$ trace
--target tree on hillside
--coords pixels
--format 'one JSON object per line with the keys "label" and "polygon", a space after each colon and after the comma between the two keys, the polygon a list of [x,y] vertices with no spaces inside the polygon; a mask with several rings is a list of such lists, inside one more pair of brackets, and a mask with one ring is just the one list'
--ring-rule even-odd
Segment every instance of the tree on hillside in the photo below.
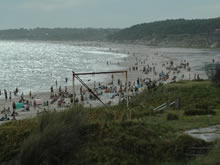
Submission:
{"label": "tree on hillside", "polygon": [[216,85],[220,85],[220,64],[218,63],[211,63],[213,64],[209,64],[205,66],[206,73],[209,79],[215,83]]}

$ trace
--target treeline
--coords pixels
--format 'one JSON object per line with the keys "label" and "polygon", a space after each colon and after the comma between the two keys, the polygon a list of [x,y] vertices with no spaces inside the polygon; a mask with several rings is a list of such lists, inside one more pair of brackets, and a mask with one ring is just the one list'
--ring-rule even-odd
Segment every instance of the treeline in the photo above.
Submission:
{"label": "treeline", "polygon": [[113,41],[119,41],[142,42],[151,45],[169,45],[179,44],[185,47],[184,45],[191,47],[190,44],[194,47],[198,47],[202,46],[207,47],[212,47],[210,46],[216,47],[220,46],[220,18],[216,18],[212,19],[204,19],[184,20],[186,19],[169,20],[140,24],[136,25],[129,28],[123,29],[109,36],[109,39]]}
{"label": "treeline", "polygon": [[74,41],[78,40],[83,41],[96,41],[100,40],[101,41],[105,40],[107,36],[111,35],[116,32],[120,30],[118,29],[105,29],[99,28],[101,29],[89,28],[52,28],[54,29],[46,28],[45,28],[25,29],[21,28],[23,29],[18,29],[0,30],[0,39],[3,40],[47,40],[70,41]]}
{"label": "treeline", "polygon": [[149,23],[139,24],[128,28],[122,29],[107,29],[101,28],[97,29],[93,28],[54,28],[52,29],[48,28],[20,29],[0,30],[0,40],[38,40],[61,41],[107,41],[123,43],[141,44],[153,46],[165,46],[186,47],[207,48],[211,48],[220,47],[220,16],[219,18],[207,19],[199,19],[189,20],[181,19],[160,21]]}

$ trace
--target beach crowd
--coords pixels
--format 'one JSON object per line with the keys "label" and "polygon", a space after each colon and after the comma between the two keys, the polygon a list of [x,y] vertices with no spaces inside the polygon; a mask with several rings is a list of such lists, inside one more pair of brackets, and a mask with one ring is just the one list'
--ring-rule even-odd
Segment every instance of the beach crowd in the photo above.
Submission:
{"label": "beach crowd", "polygon": [[[106,65],[122,65],[122,63],[127,66],[128,76],[128,83],[126,85],[125,76],[120,74],[111,74],[107,82],[95,82],[89,84],[89,89],[81,84],[79,87],[77,92],[73,94],[71,87],[58,85],[57,79],[55,82],[50,88],[50,92],[47,98],[42,98],[34,96],[30,90],[29,94],[24,96],[23,92],[16,88],[13,92],[14,95],[12,97],[12,92],[5,89],[3,94],[0,89],[0,95],[4,95],[5,100],[6,104],[2,108],[0,116],[0,121],[15,120],[21,116],[25,113],[31,113],[33,117],[42,113],[46,113],[49,111],[58,111],[70,107],[74,102],[76,106],[81,105],[86,107],[103,106],[99,103],[101,99],[105,105],[115,105],[126,100],[127,96],[130,99],[135,96],[140,92],[144,90],[148,90],[164,84],[173,82],[181,80],[200,80],[200,76],[197,72],[192,72],[192,68],[190,66],[190,62],[185,60],[176,61],[170,60],[161,60],[157,63],[157,58],[161,58],[162,54],[156,53],[150,56],[144,56],[140,57],[135,54],[136,53],[126,52],[131,56],[129,61],[126,57],[123,62],[120,62],[114,63],[110,61],[106,61]],[[69,78],[65,78],[64,81],[67,85],[68,79]]]}

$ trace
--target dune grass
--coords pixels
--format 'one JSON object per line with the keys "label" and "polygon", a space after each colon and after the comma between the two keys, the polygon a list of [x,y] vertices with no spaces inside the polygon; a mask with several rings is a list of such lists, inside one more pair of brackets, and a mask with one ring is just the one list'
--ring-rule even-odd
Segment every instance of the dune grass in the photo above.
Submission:
{"label": "dune grass", "polygon": [[191,165],[219,165],[220,163],[220,158],[219,160],[220,152],[220,142],[219,139],[216,143],[216,145],[214,147],[207,155],[199,157],[195,160],[191,162]]}
{"label": "dune grass", "polygon": [[17,155],[22,144],[24,139],[28,137],[35,128],[36,124],[36,119],[31,119],[33,120],[28,120],[14,121],[0,126],[0,162],[8,161]]}
{"label": "dune grass", "polygon": [[[185,130],[213,125],[220,124],[220,88],[216,87],[208,81],[184,81],[159,87],[142,93],[131,100],[128,110],[124,104],[116,106],[104,108],[103,107],[90,109],[80,107],[71,108],[63,112],[46,114],[34,119],[13,122],[0,126],[0,135],[2,150],[0,150],[0,162],[10,162],[7,164],[20,164],[24,165],[29,164],[46,164],[50,165],[67,164],[78,164],[82,165],[93,164],[127,164],[152,164],[177,165],[188,164],[197,165],[200,160],[210,160],[205,157],[194,159],[194,157],[189,157],[190,154],[201,154],[192,147],[210,147],[214,146],[219,149],[219,144],[213,143],[207,143],[202,140],[196,139],[183,134]],[[204,105],[217,112],[215,115],[204,115],[188,116],[184,115],[184,111],[189,110],[194,110],[199,105]],[[177,109],[170,107],[162,112],[158,113],[153,112],[153,108],[157,107],[165,102],[174,100],[180,98],[180,108]],[[178,120],[166,120],[170,113]],[[216,159],[218,154],[210,150],[210,154]]]}

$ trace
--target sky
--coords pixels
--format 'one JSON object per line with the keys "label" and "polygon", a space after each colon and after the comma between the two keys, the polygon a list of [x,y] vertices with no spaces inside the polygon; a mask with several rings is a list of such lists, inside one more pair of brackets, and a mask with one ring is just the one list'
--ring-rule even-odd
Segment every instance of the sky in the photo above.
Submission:
{"label": "sky", "polygon": [[53,28],[57,27],[82,28],[90,27],[97,28],[122,28],[129,27],[136,24],[168,19],[172,19],[183,18],[187,19],[206,18],[213,18],[220,17],[220,0],[0,0],[0,29],[29,28],[44,27]]}

